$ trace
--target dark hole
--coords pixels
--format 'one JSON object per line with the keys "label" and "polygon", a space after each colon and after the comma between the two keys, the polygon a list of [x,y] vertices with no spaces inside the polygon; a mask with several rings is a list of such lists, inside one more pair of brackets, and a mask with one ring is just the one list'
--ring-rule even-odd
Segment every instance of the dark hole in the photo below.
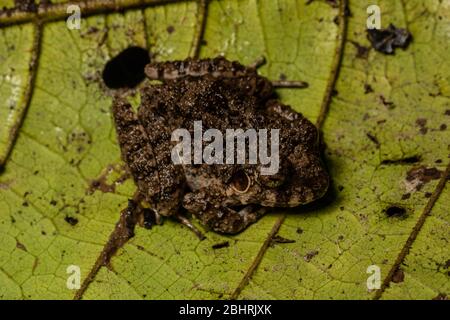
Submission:
{"label": "dark hole", "polygon": [[391,217],[395,216],[400,217],[400,216],[404,216],[406,212],[406,209],[398,206],[389,206],[385,211],[387,216]]}
{"label": "dark hole", "polygon": [[150,61],[149,55],[146,49],[139,47],[129,47],[107,62],[103,71],[102,76],[104,82],[106,86],[113,89],[122,88],[132,88],[138,85],[145,77],[144,68]]}

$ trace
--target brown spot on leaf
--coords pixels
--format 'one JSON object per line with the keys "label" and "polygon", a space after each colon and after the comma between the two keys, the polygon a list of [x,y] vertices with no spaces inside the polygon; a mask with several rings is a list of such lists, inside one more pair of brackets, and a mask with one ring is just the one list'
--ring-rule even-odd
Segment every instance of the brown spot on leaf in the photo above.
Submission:
{"label": "brown spot on leaf", "polygon": [[406,200],[410,198],[411,194],[410,193],[407,193],[403,194],[401,199],[404,200]]}
{"label": "brown spot on leaf", "polygon": [[371,49],[367,47],[359,44],[359,43],[355,41],[351,41],[351,42],[355,47],[357,50],[356,54],[356,58],[365,59],[369,58],[368,57],[368,54],[370,50]]}
{"label": "brown spot on leaf", "polygon": [[[87,190],[86,193],[90,195],[94,193],[97,189],[98,190],[104,193],[114,193],[117,185],[121,184],[127,180],[130,176],[128,172],[124,171],[123,167],[116,165],[108,165],[103,171],[99,177],[95,179],[91,180],[91,181]],[[122,173],[116,180],[109,184],[108,179],[109,175],[115,172],[120,172],[123,171]]]}
{"label": "brown spot on leaf", "polygon": [[435,168],[428,168],[424,166],[413,167],[413,168],[407,172],[406,181],[407,189],[411,191],[415,190],[419,191],[425,184],[433,180],[437,180],[441,178],[442,171]]}
{"label": "brown spot on leaf", "polygon": [[16,246],[17,248],[26,252],[27,252],[27,250],[24,244],[23,244],[17,240],[16,241]]}
{"label": "brown spot on leaf", "polygon": [[398,268],[394,273],[392,278],[392,282],[396,283],[400,283],[404,281],[404,273],[402,269]]}
{"label": "brown spot on leaf", "polygon": [[393,109],[395,108],[395,104],[391,101],[389,101],[383,96],[385,95],[380,95],[380,99],[383,105],[388,109]]}
{"label": "brown spot on leaf", "polygon": [[364,84],[364,92],[365,94],[372,93],[374,91],[370,84]]}
{"label": "brown spot on leaf", "polygon": [[171,25],[169,25],[166,30],[167,30],[168,33],[171,34],[175,31],[175,28]]}

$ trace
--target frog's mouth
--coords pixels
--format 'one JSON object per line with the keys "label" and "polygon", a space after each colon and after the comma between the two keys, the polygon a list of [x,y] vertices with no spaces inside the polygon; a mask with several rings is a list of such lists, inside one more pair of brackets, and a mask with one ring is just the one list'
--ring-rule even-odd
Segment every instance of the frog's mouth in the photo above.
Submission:
{"label": "frog's mouth", "polygon": [[262,206],[255,204],[241,204],[239,205],[232,205],[227,207],[232,210],[233,210],[242,215],[243,215],[249,212],[253,212],[256,211],[262,207]]}

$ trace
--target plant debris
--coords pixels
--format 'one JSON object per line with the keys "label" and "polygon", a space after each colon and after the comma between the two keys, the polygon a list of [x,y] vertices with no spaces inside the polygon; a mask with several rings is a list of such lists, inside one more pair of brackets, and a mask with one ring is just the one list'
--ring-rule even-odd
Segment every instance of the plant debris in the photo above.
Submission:
{"label": "plant debris", "polygon": [[373,48],[378,51],[387,54],[393,54],[396,47],[400,48],[405,49],[409,44],[412,38],[411,34],[408,30],[396,27],[391,23],[387,29],[367,29],[368,38],[371,43]]}
{"label": "plant debris", "polygon": [[229,247],[229,245],[230,245],[228,241],[223,241],[225,242],[222,242],[212,245],[212,249],[216,250],[219,249]]}

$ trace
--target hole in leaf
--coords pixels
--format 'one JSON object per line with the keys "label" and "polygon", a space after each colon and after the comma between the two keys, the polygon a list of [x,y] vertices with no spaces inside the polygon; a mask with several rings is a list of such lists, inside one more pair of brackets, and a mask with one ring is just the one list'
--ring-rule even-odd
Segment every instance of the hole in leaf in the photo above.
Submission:
{"label": "hole in leaf", "polygon": [[138,85],[145,77],[144,68],[150,61],[149,52],[145,49],[137,46],[133,46],[122,51],[116,56],[106,63],[102,75],[103,80],[106,86],[113,89],[122,88],[132,88]]}
{"label": "hole in leaf", "polygon": [[402,207],[398,206],[389,206],[385,211],[386,215],[390,217],[403,217],[406,213],[406,209]]}

